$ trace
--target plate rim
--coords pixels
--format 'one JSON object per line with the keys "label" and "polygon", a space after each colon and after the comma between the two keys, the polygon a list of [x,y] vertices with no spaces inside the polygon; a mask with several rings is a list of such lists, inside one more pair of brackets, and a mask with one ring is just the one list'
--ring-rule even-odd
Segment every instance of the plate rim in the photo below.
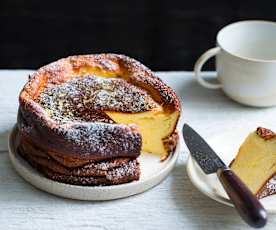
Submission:
{"label": "plate rim", "polygon": [[[202,193],[208,197],[218,202],[231,207],[235,207],[234,206],[230,200],[225,198],[221,196],[216,193],[211,193],[206,189],[205,189],[198,183],[193,174],[197,174],[196,173],[194,169],[196,163],[192,158],[190,153],[188,151],[188,156],[187,161],[186,170],[191,182],[192,182],[195,187]],[[208,187],[207,185],[206,187]]]}
{"label": "plate rim", "polygon": [[[9,135],[8,142],[9,157],[11,161],[13,168],[16,170],[17,174],[30,184],[38,189],[43,191],[57,196],[71,199],[97,201],[112,200],[124,198],[144,192],[154,187],[164,180],[170,173],[173,169],[180,153],[180,139],[174,152],[166,161],[167,162],[159,173],[153,174],[149,177],[147,179],[135,181],[123,184],[116,185],[102,186],[88,186],[74,185],[58,182],[52,180],[47,178],[33,168],[25,161],[20,157],[15,149],[14,142],[15,136],[18,131],[17,124],[15,124],[12,129]],[[82,196],[84,195],[77,195],[78,191],[89,193],[90,195]],[[92,193],[103,193],[98,196]],[[60,192],[63,188],[63,191],[69,190],[66,192]],[[114,192],[111,194],[109,193]]]}

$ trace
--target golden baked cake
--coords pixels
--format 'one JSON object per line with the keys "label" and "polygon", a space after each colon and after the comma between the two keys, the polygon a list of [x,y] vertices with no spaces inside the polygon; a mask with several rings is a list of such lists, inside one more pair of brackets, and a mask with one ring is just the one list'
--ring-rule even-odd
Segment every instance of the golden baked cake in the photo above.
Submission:
{"label": "golden baked cake", "polygon": [[124,183],[139,179],[140,170],[137,158],[143,151],[159,155],[161,160],[166,159],[175,149],[178,139],[176,127],[180,114],[180,105],[179,100],[171,88],[166,85],[147,68],[137,61],[123,55],[109,54],[101,54],[99,55],[91,55],[73,56],[59,60],[41,68],[31,76],[20,94],[19,100],[18,125],[19,152],[29,163],[50,178],[65,183],[87,185],[103,185]]}
{"label": "golden baked cake", "polygon": [[237,155],[230,165],[231,168],[241,179],[249,188],[259,199],[276,193],[276,134],[270,130],[263,128],[259,127],[257,130],[249,135],[241,146]]}

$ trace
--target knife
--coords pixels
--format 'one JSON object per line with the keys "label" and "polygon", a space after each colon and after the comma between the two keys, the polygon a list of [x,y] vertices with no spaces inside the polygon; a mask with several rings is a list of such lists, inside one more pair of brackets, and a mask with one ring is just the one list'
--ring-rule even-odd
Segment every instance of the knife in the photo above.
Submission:
{"label": "knife", "polygon": [[188,125],[184,123],[183,132],[183,136],[186,144],[193,158],[197,163],[205,174],[209,174],[216,173],[218,178],[242,219],[248,224],[252,227],[256,228],[260,228],[266,225],[267,219],[267,215],[266,211],[260,202],[249,189],[233,171],[227,166],[224,163],[214,151],[199,134],[195,131]]}

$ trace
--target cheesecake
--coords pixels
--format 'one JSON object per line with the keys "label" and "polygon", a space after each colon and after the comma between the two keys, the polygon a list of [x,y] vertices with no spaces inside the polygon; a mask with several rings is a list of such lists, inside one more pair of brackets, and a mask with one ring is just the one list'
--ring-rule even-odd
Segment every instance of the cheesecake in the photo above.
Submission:
{"label": "cheesecake", "polygon": [[259,127],[256,131],[251,133],[245,140],[241,146],[236,157],[230,165],[231,168],[257,197],[260,199],[267,196],[272,195],[276,193],[276,134],[272,131],[265,128]]}
{"label": "cheesecake", "polygon": [[31,75],[27,83],[22,90],[19,97],[18,124],[18,148],[21,156],[35,168],[49,178],[64,183],[84,185],[105,185],[126,183],[134,180],[138,180],[140,175],[140,165],[138,157],[145,152],[158,156],[161,161],[166,159],[174,152],[178,139],[176,127],[180,114],[180,102],[174,91],[146,67],[137,61],[124,55],[110,54],[99,54],[97,55],[87,55],[73,56],[56,61],[41,68]]}

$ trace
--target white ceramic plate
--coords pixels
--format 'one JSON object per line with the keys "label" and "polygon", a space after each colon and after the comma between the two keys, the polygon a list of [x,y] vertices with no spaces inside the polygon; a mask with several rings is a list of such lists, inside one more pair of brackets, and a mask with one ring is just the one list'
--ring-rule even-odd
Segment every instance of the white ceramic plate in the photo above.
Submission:
{"label": "white ceramic plate", "polygon": [[109,200],[127,197],[136,194],[141,193],[160,183],[170,172],[173,168],[180,152],[180,146],[178,145],[174,154],[172,154],[165,162],[160,162],[160,158],[152,154],[144,153],[139,157],[141,172],[140,180],[124,184],[108,186],[79,186],[56,182],[45,177],[34,169],[17,153],[15,145],[17,130],[15,126],[9,138],[9,155],[12,163],[19,175],[34,186],[42,190],[55,195],[67,198],[82,200]]}
{"label": "white ceramic plate", "polygon": [[[189,155],[187,162],[187,171],[190,178],[192,182],[202,193],[215,200],[226,205],[234,207],[232,204],[215,174],[206,175],[203,172],[194,160]],[[240,146],[250,132],[254,131],[254,128],[250,127],[245,127],[239,130],[235,129],[229,130],[207,139],[207,141],[225,163],[229,165],[236,155]],[[276,213],[276,194],[268,197],[261,199],[261,202],[269,213]]]}

